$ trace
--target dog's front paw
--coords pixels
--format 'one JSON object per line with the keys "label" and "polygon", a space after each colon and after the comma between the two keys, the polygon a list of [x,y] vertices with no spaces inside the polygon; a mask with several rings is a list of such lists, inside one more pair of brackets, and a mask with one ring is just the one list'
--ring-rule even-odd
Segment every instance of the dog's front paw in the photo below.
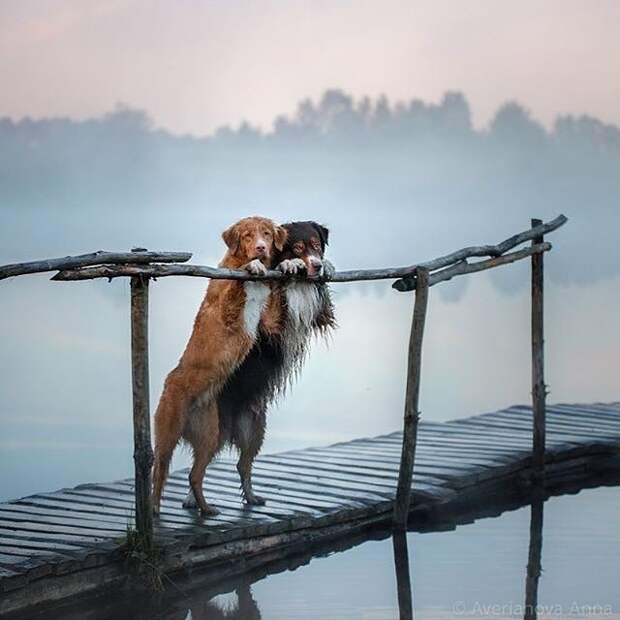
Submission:
{"label": "dog's front paw", "polygon": [[320,275],[327,280],[329,280],[333,277],[336,272],[335,266],[328,260],[324,259],[322,265],[322,267]]}
{"label": "dog's front paw", "polygon": [[287,274],[296,275],[300,271],[304,270],[306,266],[304,262],[301,258],[295,258],[291,259],[286,259],[281,262],[277,267],[282,273]]}
{"label": "dog's front paw", "polygon": [[267,269],[263,263],[258,259],[254,259],[245,266],[245,268],[250,274],[255,275],[264,275],[267,273]]}

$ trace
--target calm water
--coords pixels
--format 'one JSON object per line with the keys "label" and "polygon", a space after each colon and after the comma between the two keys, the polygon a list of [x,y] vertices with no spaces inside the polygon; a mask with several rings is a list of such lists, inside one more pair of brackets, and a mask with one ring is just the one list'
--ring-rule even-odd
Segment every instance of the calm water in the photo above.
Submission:
{"label": "calm water", "polygon": [[[278,620],[300,619],[359,620],[391,620],[399,617],[393,543],[390,537],[382,540],[368,540],[344,551],[328,553],[323,557],[302,557],[248,574],[219,586],[217,590],[205,586],[196,574],[190,583],[177,580],[159,600],[108,598],[42,614],[36,618],[57,619],[91,618],[97,620],[121,618],[183,620],[188,618],[211,620],[224,618]],[[531,506],[526,506],[495,518],[482,519],[452,531],[407,534],[407,542],[415,618],[432,619],[523,617],[526,574],[530,536]],[[578,494],[551,498],[544,505],[544,526],[542,530],[542,576],[539,582],[539,618],[620,618],[620,531],[617,524],[620,511],[620,487],[605,487],[583,491]]]}

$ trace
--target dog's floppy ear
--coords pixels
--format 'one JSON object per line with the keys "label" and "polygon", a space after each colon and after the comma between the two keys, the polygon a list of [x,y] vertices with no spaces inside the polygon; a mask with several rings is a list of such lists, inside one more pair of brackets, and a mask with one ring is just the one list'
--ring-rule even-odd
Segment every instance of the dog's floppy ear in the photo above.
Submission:
{"label": "dog's floppy ear", "polygon": [[312,225],[317,231],[323,247],[323,250],[328,243],[329,233],[328,228],[313,221]]}
{"label": "dog's floppy ear", "polygon": [[239,227],[235,224],[226,229],[222,234],[222,238],[233,255],[236,253],[239,247],[240,241],[240,234],[238,228]]}
{"label": "dog's floppy ear", "polygon": [[274,245],[278,251],[282,251],[288,235],[288,231],[284,227],[279,225],[275,225],[274,230]]}

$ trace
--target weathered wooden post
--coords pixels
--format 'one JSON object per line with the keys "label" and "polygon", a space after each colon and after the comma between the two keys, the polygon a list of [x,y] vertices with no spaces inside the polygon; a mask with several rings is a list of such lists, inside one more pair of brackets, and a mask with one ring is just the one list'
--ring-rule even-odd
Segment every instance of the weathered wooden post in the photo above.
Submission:
{"label": "weathered wooden post", "polygon": [[392,536],[397,585],[397,592],[400,620],[412,620],[413,614],[412,594],[411,587],[406,532],[401,530],[393,532]]}
{"label": "weathered wooden post", "polygon": [[418,267],[415,271],[415,280],[416,284],[415,301],[409,342],[407,380],[405,403],[403,437],[401,457],[398,484],[394,508],[394,525],[396,529],[406,530],[409,510],[419,415],[418,407],[420,382],[422,343],[428,298],[429,278],[429,270]]}
{"label": "weathered wooden post", "polygon": [[[532,465],[535,477],[540,481],[544,477],[545,454],[545,444],[546,388],[544,378],[544,329],[543,278],[543,252],[531,255],[531,298],[532,308],[531,331],[532,367],[533,454],[532,459]],[[544,240],[542,235],[533,239],[532,244],[541,244]],[[534,227],[544,223],[539,219],[532,219],[530,224]]]}
{"label": "weathered wooden post", "polygon": [[151,471],[153,456],[150,435],[149,392],[148,337],[148,296],[149,284],[148,277],[134,276],[131,279],[131,328],[132,374],[135,476],[135,514],[136,528],[146,549],[151,546],[153,539],[153,525],[151,491]]}

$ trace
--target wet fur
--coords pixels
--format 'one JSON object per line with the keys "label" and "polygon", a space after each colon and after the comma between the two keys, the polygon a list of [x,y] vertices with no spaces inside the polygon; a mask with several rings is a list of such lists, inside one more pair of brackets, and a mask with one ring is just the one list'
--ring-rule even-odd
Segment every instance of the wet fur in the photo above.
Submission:
{"label": "wet fur", "polygon": [[[283,322],[281,330],[267,333],[261,329],[255,344],[246,358],[232,374],[218,397],[220,436],[218,450],[231,445],[241,450],[237,467],[240,475],[243,495],[248,503],[261,504],[265,501],[253,492],[251,477],[252,465],[262,446],[265,434],[267,408],[281,395],[301,370],[313,335],[327,335],[336,325],[332,302],[327,284],[295,280],[290,280],[278,286],[274,295],[274,303],[281,303]],[[297,222],[283,225],[287,232],[287,240],[279,258],[280,262],[301,257],[293,252],[293,246],[296,241],[315,237],[320,240],[320,249],[316,248],[322,259],[328,237],[328,230],[313,222]],[[301,260],[310,258],[304,255]]]}
{"label": "wet fur", "polygon": [[[158,513],[164,485],[173,451],[182,438],[193,450],[193,464],[189,475],[190,493],[185,503],[187,507],[197,506],[205,515],[218,512],[206,503],[203,493],[202,484],[206,468],[220,448],[220,428],[217,397],[227,380],[250,352],[259,334],[269,335],[280,330],[282,322],[282,304],[279,299],[279,292],[271,291],[274,287],[266,283],[225,280],[212,280],[196,317],[192,333],[179,363],[167,376],[154,420],[155,434],[155,449],[153,475],[153,510]],[[229,249],[219,266],[236,269],[243,268],[255,273],[272,266],[276,252],[283,249],[287,231],[267,219],[254,217],[241,220],[222,234]],[[264,237],[268,239],[269,247],[259,260],[251,252]]]}

